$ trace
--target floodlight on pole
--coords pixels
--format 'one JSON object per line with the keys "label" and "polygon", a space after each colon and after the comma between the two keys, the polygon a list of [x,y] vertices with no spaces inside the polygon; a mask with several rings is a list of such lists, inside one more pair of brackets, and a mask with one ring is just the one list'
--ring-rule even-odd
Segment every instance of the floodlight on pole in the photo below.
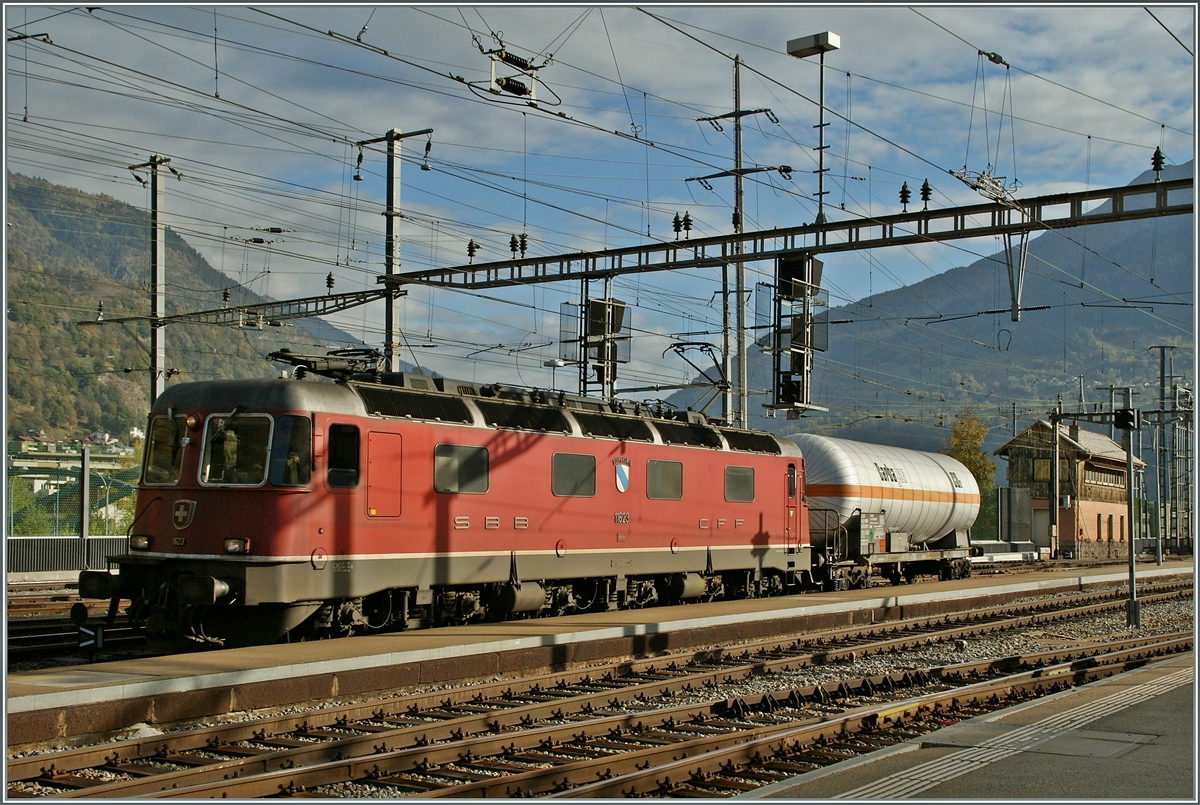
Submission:
{"label": "floodlight on pole", "polygon": [[786,48],[788,55],[802,59],[814,55],[820,55],[819,89],[819,122],[817,126],[819,133],[818,158],[818,211],[816,222],[819,226],[825,222],[824,209],[824,174],[823,157],[825,148],[824,139],[824,131],[826,124],[824,118],[824,53],[840,48],[840,35],[828,31],[815,34],[788,41]]}

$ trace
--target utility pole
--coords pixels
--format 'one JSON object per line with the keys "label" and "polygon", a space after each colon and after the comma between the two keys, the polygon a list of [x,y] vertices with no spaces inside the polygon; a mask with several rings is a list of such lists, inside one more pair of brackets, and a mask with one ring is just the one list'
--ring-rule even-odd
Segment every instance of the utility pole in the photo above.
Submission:
{"label": "utility pole", "polygon": [[[736,318],[738,366],[737,397],[737,426],[743,429],[748,428],[748,368],[745,317],[745,263],[737,258],[735,265]],[[742,163],[742,124],[740,113],[735,119],[735,209],[733,222],[735,234],[742,234],[744,205]],[[734,107],[736,112],[741,112],[740,71],[740,56],[734,55]],[[742,244],[739,238],[734,245],[735,258],[742,255]]]}
{"label": "utility pole", "polygon": [[[726,389],[722,397],[723,418],[733,426],[748,428],[748,369],[745,312],[746,297],[745,282],[745,265],[741,257],[745,248],[739,235],[744,232],[744,206],[743,175],[778,170],[786,179],[791,173],[791,166],[742,168],[742,116],[764,113],[774,122],[779,122],[770,109],[741,110],[740,56],[734,55],[734,110],[730,113],[712,117],[698,118],[697,122],[710,122],[718,131],[722,131],[719,120],[734,118],[734,170],[721,172],[701,177],[692,177],[686,181],[696,181],[710,191],[709,179],[731,176],[735,177],[735,197],[732,221],[735,236],[732,246],[735,268],[737,350],[739,365],[736,382]],[[722,261],[722,360],[724,376],[732,380],[732,352],[730,340],[728,261]]]}
{"label": "utility pole", "polygon": [[1176,349],[1169,345],[1153,345],[1147,349],[1159,351],[1160,365],[1159,411],[1156,420],[1158,436],[1156,454],[1158,497],[1158,522],[1160,539],[1170,539],[1170,518],[1172,511],[1172,492],[1168,444],[1167,399],[1167,362],[1166,351]]}
{"label": "utility pole", "polygon": [[[165,389],[166,370],[165,365],[165,333],[160,322],[165,314],[165,228],[163,202],[163,190],[160,178],[159,166],[169,163],[170,159],[156,154],[151,156],[147,162],[128,167],[131,172],[141,169],[149,169],[150,175],[151,215],[151,278],[150,285],[151,307],[150,336],[151,379],[150,384],[150,403],[151,407]],[[134,177],[145,185],[145,181],[134,173]]]}
{"label": "utility pole", "polygon": [[[401,141],[408,137],[432,134],[432,128],[402,133],[393,128],[388,130],[384,136],[357,142],[358,148],[382,142],[386,144],[387,165],[386,172],[386,194],[385,209],[382,214],[385,218],[385,278],[394,275],[398,263],[398,238],[395,220],[400,217],[400,155]],[[384,367],[387,372],[397,372],[394,299],[390,294],[385,297]],[[355,178],[361,180],[361,173],[356,173]],[[428,162],[422,165],[422,169],[428,169]],[[426,158],[429,151],[429,144],[426,145]],[[359,163],[361,167],[361,150]]]}
{"label": "utility pole", "polygon": [[[1127,538],[1129,578],[1129,599],[1127,603],[1127,628],[1140,628],[1140,605],[1137,600],[1135,570],[1135,542],[1133,536],[1133,514],[1134,510],[1133,491],[1133,456],[1132,452],[1133,430],[1138,429],[1140,423],[1132,404],[1133,400],[1132,387],[1126,389],[1125,398],[1125,407],[1129,415],[1123,433],[1122,445],[1126,455]],[[1114,421],[1117,416],[1114,411]]]}
{"label": "utility pole", "polygon": [[1049,533],[1051,556],[1054,560],[1058,558],[1059,537],[1058,528],[1060,443],[1059,432],[1059,416],[1062,412],[1062,396],[1060,393],[1055,410],[1050,419],[1051,429],[1052,455],[1050,470]]}

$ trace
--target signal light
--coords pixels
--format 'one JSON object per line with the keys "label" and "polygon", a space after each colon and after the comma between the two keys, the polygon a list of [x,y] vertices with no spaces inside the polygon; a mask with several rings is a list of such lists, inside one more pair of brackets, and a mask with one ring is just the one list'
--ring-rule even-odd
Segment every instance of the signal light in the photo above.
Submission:
{"label": "signal light", "polygon": [[899,192],[899,197],[906,213],[907,210],[907,205],[911,199],[911,192],[906,182],[904,182]]}
{"label": "signal light", "polygon": [[1114,412],[1114,426],[1118,429],[1129,431],[1140,430],[1140,409],[1129,409],[1116,409]]}

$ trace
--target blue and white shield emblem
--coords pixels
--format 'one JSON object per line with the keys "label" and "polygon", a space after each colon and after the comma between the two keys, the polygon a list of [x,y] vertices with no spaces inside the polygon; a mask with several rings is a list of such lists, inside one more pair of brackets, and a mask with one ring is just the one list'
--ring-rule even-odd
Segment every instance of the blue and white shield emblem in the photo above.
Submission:
{"label": "blue and white shield emblem", "polygon": [[629,487],[630,475],[630,469],[628,465],[619,463],[615,465],[615,482],[617,490],[621,493],[626,492]]}

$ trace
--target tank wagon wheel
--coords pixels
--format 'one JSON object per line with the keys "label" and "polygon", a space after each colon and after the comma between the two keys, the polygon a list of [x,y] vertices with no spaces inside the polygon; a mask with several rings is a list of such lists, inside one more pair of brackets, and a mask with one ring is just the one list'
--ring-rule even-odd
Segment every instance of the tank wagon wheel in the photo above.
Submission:
{"label": "tank wagon wheel", "polygon": [[850,589],[867,589],[870,585],[870,576],[869,569],[862,567],[854,567],[847,570],[847,577]]}

